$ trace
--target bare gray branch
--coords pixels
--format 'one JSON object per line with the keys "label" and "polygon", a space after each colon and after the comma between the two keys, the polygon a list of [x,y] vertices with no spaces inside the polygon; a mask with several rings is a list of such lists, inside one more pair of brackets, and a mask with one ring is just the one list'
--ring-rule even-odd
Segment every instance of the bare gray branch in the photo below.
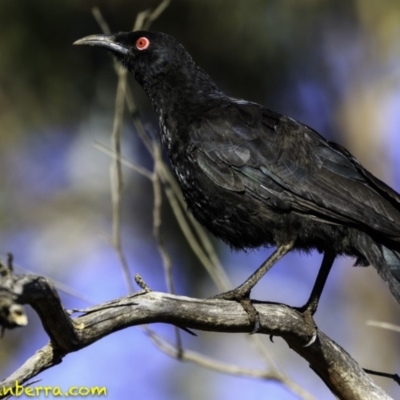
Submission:
{"label": "bare gray branch", "polygon": [[[144,291],[102,304],[82,311],[82,315],[72,320],[62,306],[58,295],[50,282],[42,277],[30,275],[6,277],[2,281],[0,294],[9,293],[17,303],[29,304],[36,310],[51,341],[8,378],[2,382],[2,386],[12,387],[18,379],[19,384],[25,383],[46,369],[61,362],[65,355],[83,348],[116,331],[133,326],[161,322],[188,328],[208,331],[237,333],[242,332],[250,333],[252,329],[247,315],[239,303],[214,299],[198,299],[156,292]],[[317,339],[311,346],[303,347],[310,339],[310,329],[299,312],[291,307],[281,304],[264,303],[255,305],[260,315],[261,328],[258,333],[283,337],[290,347],[310,363],[311,367],[340,399],[389,399],[382,389],[375,385],[371,379],[346,351],[320,331],[317,332]]]}

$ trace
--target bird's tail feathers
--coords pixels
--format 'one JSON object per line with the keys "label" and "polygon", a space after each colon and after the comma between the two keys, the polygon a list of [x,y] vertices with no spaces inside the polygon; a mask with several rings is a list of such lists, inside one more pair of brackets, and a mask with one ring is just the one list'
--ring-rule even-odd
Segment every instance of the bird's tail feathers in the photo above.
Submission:
{"label": "bird's tail feathers", "polygon": [[378,244],[369,237],[364,237],[362,241],[364,242],[360,249],[362,254],[364,255],[371,265],[375,267],[378,273],[387,284],[392,294],[400,305],[400,251],[390,249],[384,245]]}
{"label": "bird's tail feathers", "polygon": [[396,278],[399,283],[400,281],[400,252],[388,249],[387,247],[382,246],[382,252],[384,259],[391,274],[392,275]]}

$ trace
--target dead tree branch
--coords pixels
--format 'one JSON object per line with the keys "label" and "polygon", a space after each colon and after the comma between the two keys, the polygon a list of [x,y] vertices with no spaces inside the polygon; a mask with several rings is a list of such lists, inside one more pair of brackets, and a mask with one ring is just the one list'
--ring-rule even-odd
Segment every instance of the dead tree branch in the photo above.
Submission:
{"label": "dead tree branch", "polygon": [[[12,299],[16,304],[30,304],[37,312],[50,339],[50,343],[38,351],[16,371],[2,382],[0,387],[13,387],[17,381],[22,385],[43,371],[61,362],[65,355],[79,350],[114,332],[128,327],[159,322],[198,330],[233,333],[250,333],[252,329],[247,315],[238,303],[215,299],[198,299],[157,292],[144,291],[118,299],[81,311],[81,315],[73,319],[63,307],[56,291],[51,283],[43,277],[31,275],[8,275],[2,278],[0,288],[0,297]],[[310,340],[310,328],[298,311],[286,305],[269,303],[256,303],[255,306],[260,315],[261,328],[258,333],[282,337],[292,349],[309,362],[310,366],[324,381],[336,396],[343,400],[350,399],[390,399],[383,390],[379,388],[348,353],[323,333],[317,329],[317,340],[310,346],[304,347]]]}

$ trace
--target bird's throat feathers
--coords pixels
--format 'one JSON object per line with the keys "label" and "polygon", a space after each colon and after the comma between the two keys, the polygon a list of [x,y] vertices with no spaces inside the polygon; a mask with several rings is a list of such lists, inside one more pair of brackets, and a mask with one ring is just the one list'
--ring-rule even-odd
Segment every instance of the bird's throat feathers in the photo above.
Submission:
{"label": "bird's throat feathers", "polygon": [[160,109],[169,113],[180,112],[184,109],[189,111],[192,105],[196,109],[199,104],[203,104],[211,96],[218,97],[223,95],[216,85],[205,71],[195,65],[185,65],[188,63],[184,63],[180,65],[150,65],[145,72],[138,68],[133,71],[136,79],[149,97],[158,115]]}

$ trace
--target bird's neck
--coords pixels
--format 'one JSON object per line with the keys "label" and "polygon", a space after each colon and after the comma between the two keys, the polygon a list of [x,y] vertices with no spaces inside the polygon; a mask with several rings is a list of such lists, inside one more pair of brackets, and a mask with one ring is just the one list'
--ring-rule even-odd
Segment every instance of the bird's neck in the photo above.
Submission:
{"label": "bird's neck", "polygon": [[218,88],[208,75],[200,68],[196,66],[195,68],[182,68],[172,69],[167,72],[156,77],[153,76],[151,80],[141,82],[144,89],[151,100],[154,108],[160,118],[163,118],[167,114],[171,117],[177,117],[182,118],[184,113],[185,115],[197,112],[207,103],[224,95]]}

